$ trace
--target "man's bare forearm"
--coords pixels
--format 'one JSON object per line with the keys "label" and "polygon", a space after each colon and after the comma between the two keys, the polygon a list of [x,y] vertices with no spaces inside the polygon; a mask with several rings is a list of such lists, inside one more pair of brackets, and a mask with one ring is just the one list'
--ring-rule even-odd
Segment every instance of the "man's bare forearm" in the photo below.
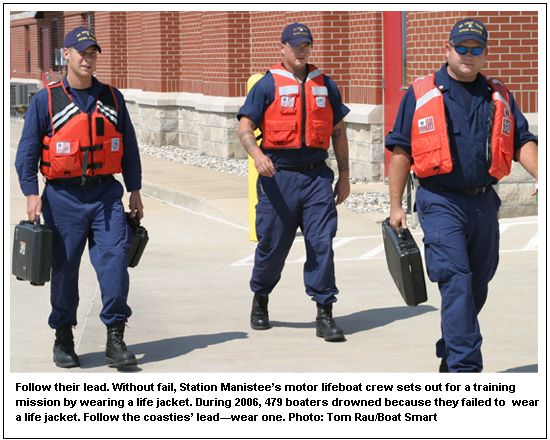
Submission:
{"label": "man's bare forearm", "polygon": [[254,133],[256,128],[254,123],[249,119],[244,117],[239,121],[238,131],[238,135],[241,143],[249,155],[253,151],[258,148],[256,137]]}
{"label": "man's bare forearm", "polygon": [[340,121],[334,128],[332,134],[332,139],[334,151],[336,159],[338,165],[338,169],[340,174],[344,174],[349,173],[349,153],[347,137],[343,121]]}
{"label": "man's bare forearm", "polygon": [[389,173],[390,202],[392,208],[398,208],[402,206],[402,198],[405,187],[410,174],[411,157],[400,148],[395,145],[392,157],[390,162]]}
{"label": "man's bare forearm", "polygon": [[516,157],[519,162],[525,169],[528,172],[538,181],[538,147],[536,143],[532,141],[528,142],[519,149],[516,155]]}

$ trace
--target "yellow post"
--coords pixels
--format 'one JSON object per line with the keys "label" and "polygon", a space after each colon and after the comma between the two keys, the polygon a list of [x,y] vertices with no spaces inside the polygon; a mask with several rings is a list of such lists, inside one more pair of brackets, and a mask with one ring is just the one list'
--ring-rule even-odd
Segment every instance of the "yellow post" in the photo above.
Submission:
{"label": "yellow post", "polygon": [[[248,171],[249,193],[249,239],[252,241],[258,241],[256,233],[255,223],[256,221],[256,212],[255,208],[258,202],[257,195],[257,185],[258,173],[255,167],[253,159],[249,156],[248,159]],[[261,74],[254,74],[247,80],[247,95],[258,80],[259,81],[265,75]],[[260,134],[260,130],[256,129],[254,133],[257,138]],[[261,139],[256,142],[260,145]]]}

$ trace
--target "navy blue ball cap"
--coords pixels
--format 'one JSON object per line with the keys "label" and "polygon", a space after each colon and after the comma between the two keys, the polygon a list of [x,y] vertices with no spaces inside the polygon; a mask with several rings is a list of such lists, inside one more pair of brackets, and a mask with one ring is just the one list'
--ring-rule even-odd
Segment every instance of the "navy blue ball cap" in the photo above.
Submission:
{"label": "navy blue ball cap", "polygon": [[101,49],[97,42],[95,35],[92,31],[82,26],[79,26],[71,31],[66,35],[65,42],[65,47],[67,48],[74,47],[77,51],[82,52],[89,48],[91,46],[97,46],[99,52],[101,53]]}
{"label": "navy blue ball cap", "polygon": [[298,23],[293,23],[285,28],[282,33],[281,40],[281,44],[286,42],[292,46],[296,47],[305,42],[313,44],[313,38],[310,29],[306,26],[302,24]]}
{"label": "navy blue ball cap", "polygon": [[478,20],[470,19],[465,19],[456,23],[452,29],[449,38],[455,45],[467,40],[474,40],[486,47],[487,45],[488,34],[484,24]]}

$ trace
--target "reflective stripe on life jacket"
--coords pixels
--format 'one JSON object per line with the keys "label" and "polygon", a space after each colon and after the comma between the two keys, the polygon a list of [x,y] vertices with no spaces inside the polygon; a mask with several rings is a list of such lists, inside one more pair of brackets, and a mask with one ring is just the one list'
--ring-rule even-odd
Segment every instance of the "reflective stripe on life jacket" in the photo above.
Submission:
{"label": "reflective stripe on life jacket", "polygon": [[82,176],[84,181],[86,176],[114,174],[122,172],[121,163],[123,152],[123,143],[122,134],[116,130],[118,119],[118,108],[114,92],[110,86],[103,85],[103,89],[98,97],[95,110],[90,114],[82,112],[75,104],[62,83],[58,83],[48,87],[52,133],[51,137],[45,136],[43,140],[42,156],[40,167],[42,173],[48,179],[66,178]]}
{"label": "reflective stripe on life jacket", "polygon": [[443,98],[443,94],[435,85],[433,73],[431,75],[415,80],[413,87],[416,99],[416,104],[411,133],[411,150],[414,163],[411,168],[419,178],[427,177],[439,174],[445,174],[451,172],[453,166],[448,137]]}
{"label": "reflective stripe on life jacket", "polygon": [[[414,163],[411,168],[419,178],[428,177],[451,172],[453,165],[449,143],[445,114],[445,110],[442,92],[435,86],[435,75],[433,74],[418,79],[413,83],[413,88],[417,102],[411,132],[411,150]],[[500,81],[489,78],[485,78],[493,90],[492,99],[488,121],[487,150],[487,163],[489,174],[499,180],[510,173],[514,150],[514,120],[509,104],[508,92]]]}
{"label": "reflective stripe on life jacket", "polygon": [[308,147],[329,149],[333,127],[333,111],[328,98],[328,90],[324,83],[324,78],[322,72],[314,66],[310,65],[307,78],[301,86],[295,78],[281,63],[270,69],[275,82],[275,99],[265,112],[262,124],[263,141],[262,148],[300,148],[304,142]]}

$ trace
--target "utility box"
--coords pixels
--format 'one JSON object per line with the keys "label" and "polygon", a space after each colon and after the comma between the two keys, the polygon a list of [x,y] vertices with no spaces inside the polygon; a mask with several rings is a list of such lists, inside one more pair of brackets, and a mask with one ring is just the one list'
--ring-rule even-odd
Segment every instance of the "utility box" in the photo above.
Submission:
{"label": "utility box", "polygon": [[37,91],[37,87],[35,84],[17,83],[10,83],[10,116],[14,116],[20,113],[25,113],[27,109],[31,99]]}

